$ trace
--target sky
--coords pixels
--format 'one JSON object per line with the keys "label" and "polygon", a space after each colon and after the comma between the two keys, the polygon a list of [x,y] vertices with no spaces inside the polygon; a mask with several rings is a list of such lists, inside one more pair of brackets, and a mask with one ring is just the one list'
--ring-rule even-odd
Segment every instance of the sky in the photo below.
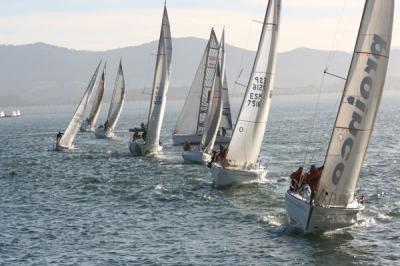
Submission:
{"label": "sky", "polygon": [[[15,45],[42,42],[74,49],[99,51],[137,45],[156,40],[159,34],[164,1],[158,0],[0,0],[0,44],[11,44]],[[351,51],[353,48],[365,0],[282,0],[282,13],[279,46],[278,51],[286,51],[301,47],[329,50]],[[182,37],[193,36],[207,39],[212,26],[219,35],[225,26],[226,29],[226,41],[235,46],[252,50],[256,49],[261,28],[261,24],[257,22],[263,20],[268,0],[167,0],[167,4],[173,37]],[[393,46],[400,47],[400,21],[395,20],[393,40]],[[395,9],[395,18],[400,16],[400,6]]]}

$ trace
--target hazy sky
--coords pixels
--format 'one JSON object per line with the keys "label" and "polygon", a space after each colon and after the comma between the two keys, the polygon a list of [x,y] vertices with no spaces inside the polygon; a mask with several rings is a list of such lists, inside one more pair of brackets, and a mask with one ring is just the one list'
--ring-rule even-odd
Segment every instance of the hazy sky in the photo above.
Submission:
{"label": "hazy sky", "polygon": [[[121,47],[137,45],[157,39],[159,34],[163,4],[163,0],[4,0],[0,0],[0,44],[23,44],[35,42],[43,42],[75,49],[96,50],[104,50]],[[333,48],[348,51],[353,50],[356,34],[365,0],[282,0],[282,18],[279,51],[285,51],[299,47],[308,47],[329,50]],[[257,45],[261,25],[253,20],[262,20],[265,13],[267,0],[167,0],[173,36],[178,37],[194,36],[208,38],[210,28],[214,26],[219,34],[225,25],[227,42],[243,48],[254,49]],[[395,21],[393,41],[393,46],[400,46],[400,21]],[[396,17],[400,16],[400,7],[396,7]]]}

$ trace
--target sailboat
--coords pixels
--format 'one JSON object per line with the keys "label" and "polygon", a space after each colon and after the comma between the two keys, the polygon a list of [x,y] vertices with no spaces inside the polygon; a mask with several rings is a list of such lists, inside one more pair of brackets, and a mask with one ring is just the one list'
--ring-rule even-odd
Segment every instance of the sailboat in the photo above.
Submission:
{"label": "sailboat", "polygon": [[166,104],[166,97],[169,86],[171,71],[172,47],[170,27],[166,5],[164,5],[164,9],[157,56],[152,93],[150,101],[150,105],[147,126],[143,126],[143,130],[141,138],[138,138],[137,134],[135,133],[129,145],[129,148],[133,156],[150,155],[155,154],[161,151],[162,147],[160,144],[160,135],[163,122]]}
{"label": "sailboat", "polygon": [[101,64],[101,61],[97,67],[83,96],[73,116],[64,133],[59,132],[57,136],[57,141],[55,151],[61,151],[65,150],[74,149],[73,143],[79,130],[80,125],[81,125],[86,108],[97,78],[99,69]]}
{"label": "sailboat", "polygon": [[112,138],[115,136],[114,131],[122,111],[125,95],[125,84],[123,71],[122,66],[122,60],[120,62],[116,79],[113,93],[112,98],[110,105],[108,114],[107,119],[104,125],[101,125],[96,129],[95,134],[97,138]]}
{"label": "sailboat", "polygon": [[5,112],[4,111],[0,111],[0,118],[6,117],[5,116]]}
{"label": "sailboat", "polygon": [[217,62],[217,70],[214,79],[212,88],[210,92],[210,98],[209,102],[205,128],[198,150],[186,150],[181,154],[185,161],[201,164],[205,164],[211,161],[211,155],[213,151],[214,144],[216,140],[219,126],[221,121],[223,110],[223,102],[222,91],[223,87],[222,82],[221,71],[219,66],[219,62]]}
{"label": "sailboat", "polygon": [[386,75],[391,44],[394,10],[394,0],[366,0],[360,27],[350,68],[348,74],[336,120],[327,152],[318,188],[315,193],[314,199],[310,198],[309,192],[302,193],[298,191],[287,191],[285,198],[287,211],[293,224],[305,233],[314,233],[333,230],[339,228],[349,227],[357,222],[360,211],[364,208],[362,199],[357,199],[355,192],[360,172],[374,126],[383,91]]}
{"label": "sailboat", "polygon": [[276,57],[276,50],[280,18],[281,0],[269,0],[259,44],[254,64],[249,83],[241,107],[234,131],[227,150],[224,151],[219,161],[212,164],[211,171],[215,187],[221,187],[252,182],[264,179],[267,173],[267,169],[260,164],[258,160],[266,129],[272,92]]}
{"label": "sailboat", "polygon": [[82,132],[94,132],[100,111],[102,99],[104,94],[105,84],[106,64],[105,64],[99,81],[97,90],[93,103],[91,111],[88,117],[83,122],[80,128],[81,133]]}
{"label": "sailboat", "polygon": [[[220,54],[220,65],[222,73],[223,93],[223,99],[224,107],[220,127],[220,132],[228,132],[232,130],[232,124],[228,86],[225,69],[225,35],[223,31],[221,41],[221,45],[218,45],[218,41],[215,35],[214,29],[212,29],[209,40],[199,65],[194,79],[179,118],[173,134],[173,145],[179,145],[189,141],[192,144],[200,144],[205,129],[206,119],[208,111],[208,101],[211,88],[217,66],[218,54]],[[228,143],[230,139],[229,134],[220,134],[215,141],[218,143]]]}

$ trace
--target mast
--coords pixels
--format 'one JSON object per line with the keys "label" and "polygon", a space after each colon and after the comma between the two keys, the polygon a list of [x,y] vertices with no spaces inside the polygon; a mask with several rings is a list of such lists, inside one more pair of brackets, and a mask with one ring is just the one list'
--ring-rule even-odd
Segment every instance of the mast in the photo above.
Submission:
{"label": "mast", "polygon": [[330,141],[320,182],[320,187],[315,198],[315,202],[320,205],[345,207],[354,200],[354,195],[362,165],[372,133],[384,88],[390,50],[394,11],[394,0],[366,0],[351,64]]}

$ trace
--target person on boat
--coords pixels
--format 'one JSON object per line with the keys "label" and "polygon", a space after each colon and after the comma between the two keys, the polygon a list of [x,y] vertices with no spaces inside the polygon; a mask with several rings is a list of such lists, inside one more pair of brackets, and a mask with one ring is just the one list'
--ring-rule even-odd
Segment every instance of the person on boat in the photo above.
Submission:
{"label": "person on boat", "polygon": [[221,143],[219,146],[219,153],[218,151],[216,161],[222,163],[225,159],[227,155],[228,151],[227,147],[226,149]]}
{"label": "person on boat", "polygon": [[297,191],[300,187],[301,180],[303,173],[303,167],[300,167],[290,175],[291,183],[290,187],[290,191]]}
{"label": "person on boat", "polygon": [[215,150],[212,151],[211,160],[207,165],[208,168],[211,168],[212,164],[212,163],[216,162],[217,158],[217,156],[218,152]]}
{"label": "person on boat", "polygon": [[188,141],[186,141],[183,147],[184,151],[190,151],[191,149],[191,143]]}
{"label": "person on boat", "polygon": [[306,184],[308,184],[311,190],[310,202],[312,202],[314,198],[315,194],[319,187],[319,181],[321,177],[322,171],[324,167],[325,166],[322,166],[318,168],[315,167],[315,165],[312,165],[309,172],[306,174],[304,179]]}
{"label": "person on boat", "polygon": [[222,136],[226,136],[226,134],[227,132],[225,127],[221,127]]}
{"label": "person on boat", "polygon": [[147,132],[145,131],[143,131],[142,134],[142,138],[145,142],[146,140]]}
{"label": "person on boat", "polygon": [[104,125],[104,130],[107,130],[108,124],[108,120],[107,120]]}
{"label": "person on boat", "polygon": [[133,142],[134,141],[141,138],[140,137],[140,136],[138,131],[136,130],[135,129],[133,136],[132,137]]}
{"label": "person on boat", "polygon": [[220,128],[217,132],[217,136],[221,136],[221,131]]}
{"label": "person on boat", "polygon": [[56,136],[56,141],[57,145],[58,145],[63,135],[64,134],[59,131]]}

